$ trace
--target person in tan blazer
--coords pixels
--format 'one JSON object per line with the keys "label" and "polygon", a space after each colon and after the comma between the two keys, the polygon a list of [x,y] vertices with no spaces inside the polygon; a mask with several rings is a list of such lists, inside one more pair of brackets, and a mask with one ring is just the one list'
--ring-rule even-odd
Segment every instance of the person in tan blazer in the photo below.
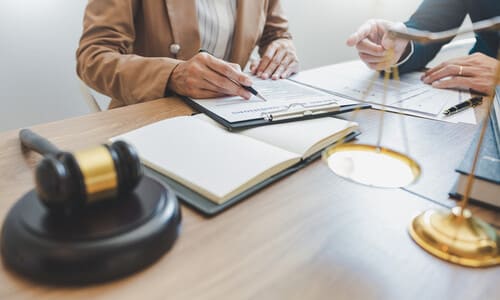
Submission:
{"label": "person in tan blazer", "polygon": [[118,107],[161,98],[173,94],[177,94],[197,98],[210,98],[225,95],[238,95],[248,99],[252,95],[239,85],[252,85],[251,78],[241,71],[247,64],[254,48],[258,45],[261,59],[251,65],[252,73],[264,79],[270,78],[274,79],[285,78],[298,71],[298,61],[288,28],[288,20],[284,17],[280,0],[237,0],[237,7],[231,54],[228,62],[222,60],[205,53],[198,53],[201,47],[199,26],[197,21],[196,0],[89,0],[84,17],[83,32],[77,52],[77,74],[88,86],[112,98],[110,108]]}

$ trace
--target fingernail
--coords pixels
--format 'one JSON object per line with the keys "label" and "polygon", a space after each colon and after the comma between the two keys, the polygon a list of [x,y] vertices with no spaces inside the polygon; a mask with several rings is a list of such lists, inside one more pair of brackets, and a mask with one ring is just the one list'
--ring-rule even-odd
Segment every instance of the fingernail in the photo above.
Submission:
{"label": "fingernail", "polygon": [[258,72],[257,75],[259,77],[261,77],[262,76],[262,72]]}
{"label": "fingernail", "polygon": [[280,77],[277,75],[273,75],[272,78],[274,80],[276,80]]}
{"label": "fingernail", "polygon": [[263,79],[268,79],[269,78],[269,74],[265,73],[263,73],[262,76]]}

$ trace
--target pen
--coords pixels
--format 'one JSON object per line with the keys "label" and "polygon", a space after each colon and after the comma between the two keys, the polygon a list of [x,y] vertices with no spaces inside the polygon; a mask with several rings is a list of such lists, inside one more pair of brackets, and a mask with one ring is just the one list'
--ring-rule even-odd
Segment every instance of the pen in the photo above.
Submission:
{"label": "pen", "polygon": [[482,103],[482,101],[483,97],[479,96],[476,96],[449,108],[444,111],[443,114],[447,116],[451,115],[464,110],[470,107],[474,107]]}
{"label": "pen", "polygon": [[[255,96],[261,99],[262,100],[267,102],[267,98],[266,100],[257,90],[256,91],[253,87],[249,86],[242,85],[235,81],[230,78],[227,78],[236,84],[240,86]],[[211,53],[203,49],[201,49],[200,48],[199,53],[206,53],[210,55],[212,55]]]}

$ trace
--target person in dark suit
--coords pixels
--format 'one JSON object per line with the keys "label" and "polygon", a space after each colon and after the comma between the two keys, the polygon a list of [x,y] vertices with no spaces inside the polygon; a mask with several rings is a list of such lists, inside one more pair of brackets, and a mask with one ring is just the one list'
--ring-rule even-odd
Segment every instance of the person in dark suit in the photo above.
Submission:
{"label": "person in dark suit", "polygon": [[[467,15],[475,22],[500,16],[500,1],[496,0],[424,0],[417,10],[406,23],[397,23],[384,20],[369,20],[347,39],[348,46],[356,47],[362,60],[372,69],[381,70],[391,66],[397,65],[401,73],[422,70],[437,54],[448,41],[429,44],[420,44],[397,39],[393,40],[386,34],[389,28],[403,29],[410,28],[434,32],[447,30],[459,27]],[[486,94],[491,92],[498,65],[497,57],[499,53],[500,39],[500,33],[489,31],[475,32],[476,42],[468,56],[452,59],[426,71],[422,77],[423,81],[438,88],[452,88],[467,89]],[[390,47],[394,49],[394,54],[391,60],[387,60],[387,51]]]}

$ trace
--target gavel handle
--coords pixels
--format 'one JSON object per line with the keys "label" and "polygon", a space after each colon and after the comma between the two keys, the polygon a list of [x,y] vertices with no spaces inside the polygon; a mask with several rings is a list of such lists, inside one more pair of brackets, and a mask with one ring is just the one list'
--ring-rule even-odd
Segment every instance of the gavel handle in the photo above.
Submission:
{"label": "gavel handle", "polygon": [[44,156],[48,155],[52,155],[56,156],[63,151],[60,150],[46,139],[28,129],[22,129],[19,134],[19,137],[21,141],[22,145]]}

